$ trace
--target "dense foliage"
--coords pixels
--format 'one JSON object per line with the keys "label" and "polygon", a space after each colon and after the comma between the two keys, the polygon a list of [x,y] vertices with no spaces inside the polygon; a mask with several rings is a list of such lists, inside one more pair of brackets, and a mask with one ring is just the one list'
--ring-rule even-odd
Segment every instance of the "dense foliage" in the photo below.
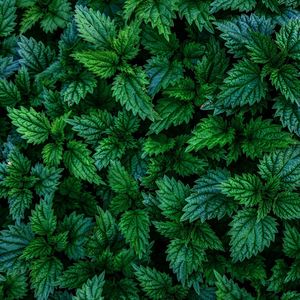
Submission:
{"label": "dense foliage", "polygon": [[0,299],[109,300],[161,299],[166,300],[300,300],[300,9],[300,0],[7,0],[0,0],[0,223]]}

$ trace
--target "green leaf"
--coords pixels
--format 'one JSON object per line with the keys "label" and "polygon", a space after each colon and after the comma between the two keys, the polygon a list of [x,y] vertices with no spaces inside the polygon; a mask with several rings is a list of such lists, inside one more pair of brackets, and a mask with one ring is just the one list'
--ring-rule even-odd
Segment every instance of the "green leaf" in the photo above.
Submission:
{"label": "green leaf", "polygon": [[47,140],[50,133],[50,123],[48,119],[44,113],[35,111],[33,108],[28,109],[24,107],[20,107],[19,109],[12,108],[8,108],[8,115],[12,121],[12,124],[16,126],[18,131],[22,136],[22,138],[27,139],[28,143],[39,144],[44,142]]}
{"label": "green leaf", "polygon": [[71,18],[71,5],[68,1],[62,0],[52,0],[48,6],[47,11],[44,15],[41,21],[41,26],[46,33],[50,32],[50,33],[54,32],[57,28],[63,28],[67,25]]}
{"label": "green leaf", "polygon": [[20,92],[15,84],[10,81],[4,80],[6,79],[1,79],[0,82],[0,107],[4,107],[13,106],[19,102],[21,101],[21,96]]}
{"label": "green leaf", "polygon": [[245,154],[251,158],[259,157],[265,152],[270,152],[275,150],[279,148],[287,148],[290,144],[294,144],[295,142],[290,134],[282,130],[281,126],[271,123],[271,120],[264,120],[260,117],[256,118],[258,119],[253,120],[251,119],[244,129],[244,139],[242,142],[242,149]]}
{"label": "green leaf", "polygon": [[152,26],[148,25],[146,25],[144,30],[142,32],[142,45],[154,56],[166,57],[169,58],[177,50],[179,46],[179,42],[176,37],[176,35],[171,33],[169,36],[169,40],[166,40],[163,35],[160,35],[156,29],[152,28]]}
{"label": "green leaf", "polygon": [[232,279],[228,279],[225,275],[221,276],[218,272],[214,271],[214,274],[216,278],[216,285],[217,289],[216,293],[217,299],[223,300],[254,300],[255,298],[251,295],[244,289],[239,287]]}
{"label": "green leaf", "polygon": [[258,66],[248,60],[245,59],[234,65],[232,69],[228,73],[228,77],[225,79],[219,95],[220,100],[217,101],[226,107],[234,107],[246,105],[246,104],[251,105],[261,101],[266,95],[267,87],[266,83],[262,80],[261,76],[261,72]]}
{"label": "green leaf", "polygon": [[31,285],[35,291],[35,297],[39,300],[48,299],[49,295],[54,292],[54,288],[57,284],[57,280],[62,272],[63,268],[63,264],[55,257],[43,257],[33,261],[30,268]]}
{"label": "green leaf", "polygon": [[106,14],[101,14],[100,11],[95,11],[82,6],[76,6],[75,13],[75,19],[80,36],[86,41],[92,43],[99,48],[109,49],[111,45],[112,41],[116,34],[116,26],[114,22],[108,17],[104,15]]}
{"label": "green leaf", "polygon": [[287,225],[284,232],[283,245],[283,251],[288,257],[293,258],[299,258],[300,256],[300,233],[296,227]]}
{"label": "green leaf", "polygon": [[43,159],[45,164],[51,166],[55,166],[59,165],[60,161],[62,160],[63,148],[62,144],[48,143],[50,144],[46,144],[43,149],[42,152]]}
{"label": "green leaf", "polygon": [[28,8],[23,15],[20,26],[20,33],[23,34],[34,26],[43,16],[43,11],[37,6],[33,6],[29,8]]}
{"label": "green leaf", "polygon": [[122,60],[130,60],[137,56],[137,55],[139,51],[139,43],[140,39],[139,35],[141,31],[140,27],[140,23],[136,21],[137,22],[132,22],[128,25],[127,25],[119,31],[118,35],[113,41],[113,45],[112,45],[117,55],[117,56],[122,58]]}
{"label": "green leaf", "polygon": [[118,75],[114,78],[113,87],[112,85],[113,95],[118,102],[128,110],[132,111],[134,115],[139,115],[144,121],[147,117],[152,121],[157,118],[155,111],[153,109],[153,105],[149,96],[146,91],[146,85],[148,85],[148,80],[144,71],[140,68],[135,68],[135,70],[130,73],[122,73]]}
{"label": "green leaf", "polygon": [[256,3],[256,0],[214,0],[211,5],[211,12],[214,13],[220,10],[225,10],[229,9],[233,10],[246,11],[246,12],[251,10],[255,7]]}
{"label": "green leaf", "polygon": [[221,146],[222,147],[228,144],[232,143],[235,137],[235,129],[229,126],[228,122],[222,118],[218,116],[209,116],[208,118],[202,119],[200,123],[198,123],[196,127],[192,133],[193,135],[188,141],[189,146],[187,147],[186,151],[198,151],[206,147],[209,149],[211,149],[217,146]]}
{"label": "green leaf", "polygon": [[16,24],[16,21],[15,23],[17,17],[16,13],[15,0],[4,0],[0,1],[0,36],[3,37],[10,35],[13,31]]}
{"label": "green leaf", "polygon": [[53,167],[48,168],[38,163],[32,168],[31,173],[32,175],[36,177],[37,180],[35,184],[35,189],[36,193],[40,196],[44,196],[49,195],[53,193],[57,190],[61,176],[61,171],[62,173],[63,169],[57,169]]}
{"label": "green leaf", "polygon": [[30,260],[35,258],[44,257],[45,257],[51,254],[52,250],[50,246],[48,244],[46,240],[42,237],[39,237],[34,239],[27,245],[22,254],[21,259]]}
{"label": "green leaf", "polygon": [[75,52],[73,55],[74,58],[85,66],[85,67],[96,75],[102,78],[108,78],[114,75],[117,69],[119,61],[119,57],[115,52],[111,51],[100,51],[86,50],[88,51]]}
{"label": "green leaf", "polygon": [[34,237],[34,236],[29,225],[20,224],[16,225],[9,225],[7,229],[2,230],[0,233],[0,266],[1,270],[11,271],[15,269],[19,271],[23,270],[19,260],[19,259],[22,254],[24,250],[29,244]]}
{"label": "green leaf", "polygon": [[71,119],[67,119],[67,123],[71,124],[74,131],[78,133],[79,136],[85,139],[87,143],[96,144],[99,142],[107,127],[111,126],[113,120],[111,115],[107,111],[95,110],[97,111],[92,111],[88,114],[84,114],[79,116],[75,116]]}
{"label": "green leaf", "polygon": [[19,221],[24,218],[25,210],[29,208],[32,202],[33,196],[32,192],[30,190],[24,189],[18,189],[14,188],[9,191],[9,198],[8,200],[10,213],[13,219]]}
{"label": "green leaf", "polygon": [[174,148],[175,144],[175,140],[171,138],[168,138],[166,135],[162,134],[158,134],[160,135],[155,135],[151,136],[146,140],[145,141],[143,145],[143,151],[145,154],[145,156],[148,155],[150,156],[155,155],[155,156],[166,152]]}
{"label": "green leaf", "polygon": [[205,28],[208,31],[212,33],[214,32],[213,26],[212,26],[211,22],[215,20],[214,16],[210,14],[209,8],[210,6],[208,1],[200,2],[195,2],[192,0],[183,0],[179,1],[179,14],[180,18],[181,18],[185,17],[189,25],[192,25],[194,22],[200,32]]}
{"label": "green leaf", "polygon": [[294,66],[290,64],[285,64],[279,68],[272,71],[270,77],[272,83],[275,87],[276,89],[280,91],[285,98],[293,102],[299,103],[300,101],[300,77],[298,69]]}
{"label": "green leaf", "polygon": [[81,287],[94,273],[93,268],[94,266],[88,261],[79,261],[74,264],[68,267],[59,278],[58,282],[61,288],[68,288],[72,289]]}
{"label": "green leaf", "polygon": [[33,75],[40,73],[46,69],[53,61],[55,57],[55,52],[51,50],[49,46],[45,46],[42,42],[38,42],[33,38],[27,38],[21,35],[19,44],[18,42],[19,48],[19,54],[21,57],[20,63],[28,68],[28,69]]}
{"label": "green leaf", "polygon": [[91,152],[84,143],[77,141],[73,140],[68,142],[68,150],[64,152],[64,161],[66,166],[69,170],[75,177],[83,180],[87,180],[88,182],[98,184],[102,182],[101,178],[96,174],[96,168],[94,164],[94,160],[90,156]]}
{"label": "green leaf", "polygon": [[176,288],[183,288],[180,286],[172,286],[172,278],[167,274],[159,271],[153,268],[140,266],[135,266],[135,275],[140,284],[141,287],[148,297],[154,300],[167,299],[171,299],[176,295],[179,299],[183,299],[177,292]]}
{"label": "green leaf", "polygon": [[55,215],[54,216],[54,211],[51,204],[48,200],[44,199],[46,200],[41,200],[41,202],[35,206],[35,209],[33,210],[30,218],[30,222],[32,229],[33,232],[39,235],[50,235],[55,231],[57,223],[57,219]]}
{"label": "green leaf", "polygon": [[114,161],[116,162],[111,162],[111,165],[108,174],[108,178],[109,184],[112,190],[117,193],[132,195],[138,192],[138,185],[136,181],[133,178],[121,164],[119,161]]}
{"label": "green leaf", "polygon": [[289,191],[285,191],[278,194],[273,204],[273,210],[275,214],[276,215],[282,219],[299,219],[300,217],[300,196],[296,193],[294,193]]}
{"label": "green leaf", "polygon": [[229,53],[233,53],[235,57],[241,58],[246,56],[248,52],[246,47],[247,43],[251,41],[251,36],[253,32],[257,32],[266,35],[271,35],[273,31],[274,26],[271,21],[271,18],[267,19],[267,18],[263,16],[259,16],[252,14],[249,16],[245,14],[240,16],[232,19],[233,20],[219,21],[215,22],[218,28],[221,32],[220,37],[225,40],[225,44],[228,49],[229,47]]}
{"label": "green leaf", "polygon": [[276,42],[280,49],[290,57],[299,61],[300,57],[300,21],[296,19],[292,20],[283,26],[282,27],[279,32],[276,36]]}
{"label": "green leaf", "polygon": [[93,93],[94,90],[97,85],[97,81],[94,76],[94,75],[88,72],[82,72],[77,76],[76,80],[72,79],[71,81],[66,81],[63,85],[61,92],[61,96],[63,97],[64,101],[68,103],[70,106],[75,104],[79,104],[82,99],[83,99],[89,94]]}
{"label": "green leaf", "polygon": [[120,230],[124,236],[126,240],[134,250],[140,259],[147,250],[149,243],[150,221],[148,214],[145,210],[131,210],[124,213],[121,217],[119,225]]}
{"label": "green leaf", "polygon": [[124,143],[120,142],[117,138],[113,137],[109,137],[100,141],[98,147],[97,145],[96,151],[93,157],[94,157],[96,166],[99,170],[103,168],[108,166],[111,162],[118,161],[124,154],[126,149]]}
{"label": "green leaf", "polygon": [[88,240],[89,234],[94,224],[93,223],[91,218],[87,218],[82,214],[79,215],[74,212],[68,216],[64,218],[60,226],[61,231],[68,232],[67,244],[64,250],[67,256],[71,259],[77,260],[85,256],[85,246]]}
{"label": "green leaf", "polygon": [[183,221],[188,220],[192,222],[199,219],[203,222],[210,219],[215,218],[222,219],[226,214],[230,214],[235,210],[236,204],[226,197],[221,192],[220,184],[225,181],[229,179],[230,173],[226,170],[217,169],[219,170],[210,170],[208,173],[197,180],[195,185],[192,190],[192,193],[186,200],[187,203],[183,209],[184,213],[181,219]]}
{"label": "green leaf", "polygon": [[145,67],[147,73],[150,79],[149,92],[150,95],[153,96],[159,92],[163,87],[163,89],[167,88],[170,84],[173,85],[178,81],[183,78],[183,67],[180,62],[176,60],[170,61],[165,57],[161,57],[157,56],[158,57],[154,57],[147,61],[147,65]]}
{"label": "green leaf", "polygon": [[198,270],[202,265],[205,260],[205,254],[203,248],[195,243],[179,239],[174,239],[169,243],[167,250],[167,259],[170,263],[170,266],[176,275],[178,280],[184,285],[189,277],[193,272]]}
{"label": "green leaf", "polygon": [[260,161],[259,168],[260,173],[263,178],[267,180],[272,177],[277,177],[288,187],[298,187],[300,184],[300,147],[294,146],[283,150],[279,150],[272,153],[264,156],[264,158]]}
{"label": "green leaf", "polygon": [[76,291],[76,295],[71,299],[78,300],[103,300],[102,294],[103,288],[105,282],[104,277],[104,273],[103,271],[100,275],[96,275],[91,279],[88,280],[81,288]]}
{"label": "green leaf", "polygon": [[279,97],[274,104],[273,108],[276,109],[275,116],[276,117],[280,117],[283,126],[288,128],[290,132],[294,133],[298,136],[300,136],[300,106],[296,103],[292,103],[288,101],[283,97]]}
{"label": "green leaf", "polygon": [[172,126],[176,126],[180,125],[184,123],[188,123],[192,117],[194,113],[194,107],[192,103],[183,102],[179,100],[170,98],[161,98],[156,106],[156,110],[160,118],[152,123],[149,128],[150,129],[149,133],[154,133],[159,134],[162,130],[167,129]]}
{"label": "green leaf", "polygon": [[275,235],[277,232],[277,223],[273,217],[267,216],[262,219],[258,220],[257,214],[256,210],[252,209],[245,209],[240,211],[234,216],[232,221],[230,224],[231,228],[229,234],[231,237],[230,243],[231,249],[231,255],[234,262],[238,261],[242,261],[246,258],[248,259],[258,253],[263,251],[265,247],[269,247],[271,242],[275,240]]}
{"label": "green leaf", "polygon": [[188,186],[184,185],[181,181],[177,181],[173,178],[165,176],[156,182],[157,186],[160,189],[156,191],[159,202],[159,207],[162,212],[162,214],[171,220],[180,220],[185,202],[185,199],[190,195],[190,190]]}
{"label": "green leaf", "polygon": [[254,206],[262,201],[262,196],[264,187],[259,177],[253,174],[244,174],[240,176],[236,175],[234,178],[230,178],[229,180],[222,183],[221,186],[222,193],[228,196],[232,197],[240,203],[247,206]]}
{"label": "green leaf", "polygon": [[252,32],[250,38],[251,39],[247,42],[246,46],[249,51],[249,54],[253,62],[261,64],[265,64],[273,61],[277,54],[277,49],[276,45],[273,41],[270,36],[264,35],[258,32]]}
{"label": "green leaf", "polygon": [[147,2],[131,0],[127,0],[126,3],[125,10],[127,13],[127,19],[130,15],[129,11],[129,7],[136,8],[136,13],[139,18],[143,19],[146,23],[150,23],[153,28],[157,27],[159,34],[163,35],[168,42],[169,36],[171,33],[171,28],[169,28],[173,26],[173,20],[175,17],[175,11],[177,8],[177,1],[172,1],[171,3],[167,0],[162,0],[154,1],[156,0],[151,0]]}

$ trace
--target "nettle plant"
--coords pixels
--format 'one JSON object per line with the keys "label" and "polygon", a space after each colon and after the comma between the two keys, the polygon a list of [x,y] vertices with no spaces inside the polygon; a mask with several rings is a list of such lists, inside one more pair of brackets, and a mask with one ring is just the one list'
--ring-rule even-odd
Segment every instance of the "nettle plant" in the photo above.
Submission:
{"label": "nettle plant", "polygon": [[0,299],[77,300],[144,300],[300,300],[300,19],[299,0],[53,0],[0,0],[0,266]]}

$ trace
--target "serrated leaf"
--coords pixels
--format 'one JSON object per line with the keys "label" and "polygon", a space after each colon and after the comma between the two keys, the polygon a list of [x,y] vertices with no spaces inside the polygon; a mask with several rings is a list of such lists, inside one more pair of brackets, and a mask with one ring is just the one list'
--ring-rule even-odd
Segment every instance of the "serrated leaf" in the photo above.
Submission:
{"label": "serrated leaf", "polygon": [[259,168],[260,173],[263,178],[267,180],[269,178],[274,177],[278,177],[286,186],[291,187],[298,187],[300,183],[300,149],[297,145],[283,150],[279,150],[272,153],[264,156],[264,158],[260,161]]}
{"label": "serrated leaf", "polygon": [[75,19],[79,33],[82,38],[88,42],[92,43],[99,48],[109,48],[111,44],[112,40],[116,34],[116,26],[114,22],[108,17],[98,11],[81,6],[77,5],[75,11]]}
{"label": "serrated leaf", "polygon": [[215,271],[214,274],[216,278],[216,285],[217,289],[216,293],[217,299],[223,300],[254,300],[255,298],[251,295],[244,289],[239,287],[232,279],[228,279],[225,275],[221,276],[218,272]]}
{"label": "serrated leaf", "polygon": [[162,130],[167,129],[171,126],[177,126],[184,123],[188,123],[192,117],[194,112],[194,108],[192,103],[185,103],[179,100],[170,98],[161,98],[156,106],[156,110],[160,117],[157,121],[155,121],[150,125],[149,129],[150,129],[149,133],[154,133],[159,134]]}
{"label": "serrated leaf", "polygon": [[31,74],[36,74],[40,73],[46,69],[54,60],[55,56],[55,52],[51,50],[50,46],[45,46],[41,41],[37,41],[33,38],[27,38],[21,35],[20,42],[18,43],[19,47],[19,54],[21,57],[20,63],[28,68]]}
{"label": "serrated leaf", "polygon": [[300,196],[296,193],[288,191],[286,191],[278,194],[273,204],[273,210],[275,214],[276,215],[282,219],[299,219],[300,217]]}
{"label": "serrated leaf", "polygon": [[157,118],[157,115],[153,109],[153,105],[149,96],[146,91],[146,85],[148,85],[148,80],[144,71],[140,68],[136,68],[134,72],[129,74],[123,73],[120,74],[115,77],[112,88],[113,92],[113,96],[128,110],[132,111],[134,115],[139,115],[144,121],[147,117],[152,121]]}
{"label": "serrated leaf", "polygon": [[171,61],[164,57],[154,57],[147,61],[145,69],[150,79],[149,92],[150,95],[153,96],[159,92],[163,87],[163,89],[167,88],[170,84],[173,85],[183,77],[183,67],[181,63],[177,60]]}
{"label": "serrated leaf", "polygon": [[15,23],[17,17],[16,12],[16,4],[15,0],[3,0],[1,1],[0,2],[0,36],[3,37],[7,36],[12,33],[16,24],[16,21]]}
{"label": "serrated leaf", "polygon": [[211,149],[217,146],[221,146],[222,147],[229,143],[232,143],[235,137],[235,129],[229,126],[226,120],[218,116],[209,116],[209,117],[201,120],[193,131],[192,133],[193,135],[188,141],[189,146],[187,147],[186,151],[198,151],[206,147],[209,149]]}
{"label": "serrated leaf", "polygon": [[299,60],[300,58],[300,21],[296,19],[297,20],[292,20],[286,24],[281,28],[279,32],[276,36],[276,42],[280,49],[290,57]]}
{"label": "serrated leaf", "polygon": [[57,258],[53,257],[43,257],[45,258],[40,258],[33,261],[30,268],[31,285],[35,291],[35,295],[36,299],[41,300],[48,299],[49,295],[53,292],[56,285],[57,280],[61,273],[63,269],[63,265]]}
{"label": "serrated leaf", "polygon": [[24,250],[28,245],[34,237],[34,236],[29,225],[19,224],[17,225],[9,225],[7,229],[2,230],[0,233],[0,269],[10,271],[16,269],[21,272],[22,267],[18,261]]}
{"label": "serrated leaf", "polygon": [[179,239],[174,239],[169,244],[166,252],[167,254],[167,262],[168,260],[173,271],[176,275],[178,280],[183,284],[185,284],[187,280],[189,275],[200,268],[205,260],[205,255],[204,251],[202,247],[194,243]]}
{"label": "serrated leaf", "polygon": [[85,98],[87,95],[92,93],[97,85],[97,81],[94,76],[94,75],[88,72],[82,72],[77,76],[76,80],[72,79],[71,81],[66,81],[63,85],[61,92],[61,95],[66,103],[69,105],[79,104],[81,100]]}
{"label": "serrated leaf", "polygon": [[91,153],[90,151],[84,143],[77,141],[73,140],[68,142],[68,150],[64,152],[64,160],[65,164],[69,170],[75,177],[83,180],[87,180],[88,182],[98,184],[102,182],[101,178],[97,175],[95,166],[94,161],[90,155]]}
{"label": "serrated leaf", "polygon": [[259,66],[245,59],[234,65],[232,69],[228,73],[228,77],[225,79],[219,95],[220,100],[217,101],[226,107],[233,107],[242,106],[247,104],[252,105],[260,101],[266,96],[267,86],[261,77]]}
{"label": "serrated leaf", "polygon": [[114,75],[117,69],[119,61],[119,57],[115,52],[111,51],[103,51],[97,50],[99,51],[86,50],[88,51],[75,52],[73,55],[74,58],[85,66],[85,67],[96,75],[102,78],[108,78]]}
{"label": "serrated leaf", "polygon": [[5,80],[6,79],[1,79],[0,82],[0,107],[4,107],[13,106],[16,104],[21,101],[21,96],[20,92],[17,87],[13,82]]}
{"label": "serrated leaf", "polygon": [[294,66],[290,64],[285,64],[279,68],[272,71],[270,77],[272,83],[275,87],[276,89],[280,91],[285,98],[293,102],[298,104],[300,101],[300,91],[299,93],[300,87],[300,78],[298,69]]}
{"label": "serrated leaf", "polygon": [[276,108],[275,117],[280,117],[283,126],[288,128],[290,132],[294,133],[298,136],[300,136],[300,106],[296,103],[290,103],[292,102],[286,100],[284,97],[279,97],[281,98],[277,98],[273,107],[275,110]]}
{"label": "serrated leaf", "polygon": [[109,170],[108,177],[109,184],[112,190],[117,193],[133,195],[133,194],[137,193],[138,189],[138,185],[136,181],[134,179],[121,164],[119,161],[114,161],[116,162],[111,162],[111,165]]}
{"label": "serrated leaf", "polygon": [[256,4],[256,0],[214,0],[211,4],[211,12],[214,13],[220,10],[227,10],[227,9],[243,11],[248,11],[252,10],[255,6]]}
{"label": "serrated leaf", "polygon": [[104,272],[99,275],[95,275],[93,278],[88,280],[81,288],[76,291],[76,295],[71,299],[76,300],[103,300],[102,294],[103,288],[105,282],[104,277]]}
{"label": "serrated leaf", "polygon": [[232,197],[240,203],[249,206],[254,206],[262,201],[263,185],[259,177],[253,174],[242,174],[244,175],[232,177],[228,181],[224,181],[221,185],[221,189],[224,194],[228,196]]}
{"label": "serrated leaf", "polygon": [[203,222],[210,219],[215,218],[222,219],[226,214],[230,214],[234,211],[236,204],[231,201],[221,193],[220,184],[228,179],[230,175],[228,171],[219,169],[217,170],[211,170],[205,175],[196,181],[196,185],[193,187],[191,196],[186,199],[187,204],[185,206],[183,210],[184,213],[181,219],[183,221],[188,220],[192,222],[199,219]]}
{"label": "serrated leaf", "polygon": [[33,232],[39,235],[50,235],[55,231],[57,223],[57,219],[55,215],[54,216],[54,211],[51,204],[48,200],[44,199],[46,200],[41,200],[41,202],[35,206],[35,209],[33,210],[30,218],[30,222],[32,229]]}
{"label": "serrated leaf", "polygon": [[63,152],[63,148],[62,144],[61,144],[50,143],[45,145],[42,151],[43,160],[45,164],[51,166],[55,166],[59,165],[59,164],[62,159]]}
{"label": "serrated leaf", "polygon": [[265,247],[269,247],[271,242],[275,240],[275,235],[277,232],[277,223],[273,217],[267,216],[262,219],[258,220],[257,214],[256,210],[252,209],[245,209],[240,211],[234,216],[232,221],[230,224],[231,228],[229,234],[231,237],[230,245],[231,247],[231,255],[234,261],[242,261],[247,258],[248,259],[258,253],[263,251]]}
{"label": "serrated leaf", "polygon": [[284,232],[283,245],[283,251],[288,257],[295,258],[299,258],[300,256],[300,233],[296,227],[294,226],[287,225]]}
{"label": "serrated leaf", "polygon": [[148,214],[145,210],[131,210],[124,213],[121,217],[119,225],[120,230],[125,237],[127,244],[128,242],[140,258],[147,250],[149,243],[150,221]]}
{"label": "serrated leaf", "polygon": [[30,260],[34,258],[44,257],[49,255],[52,251],[51,247],[48,244],[46,240],[42,237],[39,237],[32,240],[31,241],[26,247],[23,252],[21,258],[26,260]]}
{"label": "serrated leaf", "polygon": [[50,123],[48,119],[44,113],[38,112],[32,108],[28,109],[24,107],[20,107],[19,109],[8,109],[8,115],[12,121],[13,124],[17,127],[17,131],[22,135],[22,138],[26,139],[29,143],[38,144],[42,143],[47,140],[50,133]]}
{"label": "serrated leaf", "polygon": [[156,191],[159,202],[159,207],[161,210],[163,215],[172,220],[179,220],[182,214],[182,210],[185,203],[185,199],[189,196],[190,191],[189,187],[185,185],[180,181],[176,181],[174,178],[170,178],[166,176],[156,182],[157,186],[160,189]]}

